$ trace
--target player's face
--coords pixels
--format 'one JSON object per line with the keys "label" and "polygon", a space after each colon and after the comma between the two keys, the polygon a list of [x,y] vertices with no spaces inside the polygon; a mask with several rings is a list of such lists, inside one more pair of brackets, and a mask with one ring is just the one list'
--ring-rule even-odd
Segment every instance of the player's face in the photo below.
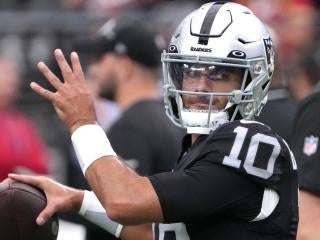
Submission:
{"label": "player's face", "polygon": [[116,75],[116,56],[112,54],[106,54],[100,59],[96,63],[97,78],[97,83],[99,87],[99,89],[98,93],[100,97],[113,101],[115,96],[116,86],[117,86],[116,81],[117,76]]}
{"label": "player's face", "polygon": [[[184,64],[183,71],[183,78],[182,89],[186,91],[201,92],[209,93],[211,92],[222,93],[226,93],[236,89],[239,89],[242,78],[242,71],[239,69],[221,66],[204,65],[194,64]],[[184,108],[189,109],[208,110],[209,106],[210,96],[190,95],[183,94],[183,98]],[[212,110],[220,110],[224,109],[228,101],[228,96],[214,96],[212,103]]]}

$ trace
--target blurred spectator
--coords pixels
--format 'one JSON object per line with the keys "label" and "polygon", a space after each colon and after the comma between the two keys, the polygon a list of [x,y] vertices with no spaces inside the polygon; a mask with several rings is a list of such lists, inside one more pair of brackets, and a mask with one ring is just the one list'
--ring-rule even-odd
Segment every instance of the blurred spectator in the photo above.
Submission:
{"label": "blurred spectator", "polygon": [[313,47],[309,47],[305,52],[305,54],[301,56],[289,65],[289,69],[287,74],[288,76],[288,82],[289,88],[292,93],[294,97],[297,101],[301,101],[303,99],[312,92],[314,87],[317,85],[320,79],[319,73],[320,61],[320,45],[315,44]]}
{"label": "blurred spectator", "polygon": [[[96,63],[90,63],[85,72],[86,78],[89,87],[93,96],[96,110],[97,118],[99,124],[107,131],[114,122],[120,116],[120,111],[117,105],[113,102],[99,97],[99,85],[97,80],[99,79],[99,70]],[[63,219],[69,224],[72,222],[77,224],[81,224],[86,230],[83,235],[85,239],[90,240],[109,239],[107,238],[109,236],[104,230],[99,228],[91,222],[85,220],[78,215],[72,214],[64,214],[59,217]],[[70,142],[69,145],[67,167],[67,184],[74,187],[83,188],[89,188],[89,187],[84,178],[82,173],[79,169],[78,163],[73,149]]]}
{"label": "blurred spectator", "polygon": [[293,1],[293,3],[287,6],[285,12],[283,10],[284,18],[280,25],[278,29],[278,33],[280,36],[280,49],[282,54],[283,62],[287,63],[300,57],[309,46],[312,45],[315,39],[316,29],[316,12],[314,7],[310,1]]}
{"label": "blurred spectator", "polygon": [[[80,56],[84,57],[85,53],[95,56],[94,66],[96,79],[99,84],[100,96],[116,102],[122,111],[121,115],[109,129],[108,136],[114,149],[124,162],[143,175],[148,175],[165,171],[171,170],[180,152],[180,144],[184,131],[173,125],[165,115],[163,102],[160,98],[158,88],[160,57],[161,50],[165,47],[165,43],[161,36],[154,32],[141,20],[125,17],[109,20],[99,31],[98,36],[89,41],[82,42],[79,46]],[[88,231],[88,239],[115,239],[110,234],[90,227]],[[79,183],[75,183],[73,186],[79,187]],[[81,172],[77,169],[80,177]],[[78,182],[82,181],[79,176]]]}
{"label": "blurred spectator", "polygon": [[21,113],[15,109],[15,101],[18,95],[20,81],[16,66],[10,60],[0,57],[0,133],[0,181],[6,178],[8,173],[13,172],[22,172],[27,173],[32,172],[42,174],[46,174],[48,170],[48,157],[45,147],[29,119]]}
{"label": "blurred spectator", "polygon": [[313,42],[316,37],[316,28],[317,10],[316,12],[314,1],[310,0],[279,0],[275,1],[257,0],[235,0],[248,6],[267,24],[274,29],[279,37],[279,44],[280,60],[284,65],[284,67],[293,60],[297,59]]}
{"label": "blurred spectator", "polygon": [[117,120],[120,114],[120,112],[119,108],[115,102],[102,98],[99,95],[99,85],[98,81],[100,73],[99,72],[99,67],[94,63],[88,65],[88,67],[86,71],[86,80],[88,81],[88,85],[94,98],[95,107],[96,111],[97,117],[99,124],[103,129],[108,130],[115,120]]}
{"label": "blurred spectator", "polygon": [[269,29],[275,50],[275,67],[268,94],[268,98],[267,102],[265,106],[262,110],[260,115],[255,119],[271,127],[273,131],[274,131],[287,141],[287,143],[290,143],[293,129],[293,123],[296,111],[297,105],[296,101],[292,97],[288,89],[287,82],[285,78],[283,70],[282,65],[279,58],[278,51],[278,38],[276,34],[271,27]]}
{"label": "blurred spectator", "polygon": [[124,12],[129,11],[133,9],[145,9],[149,7],[153,7],[153,6],[158,3],[162,1],[160,0],[107,0],[109,1],[101,0],[90,0],[92,1],[88,1],[87,8],[90,11],[98,12],[103,13],[110,13],[114,16]]}
{"label": "blurred spectator", "polygon": [[[174,156],[178,157],[178,151],[173,149],[180,149],[176,142],[177,128],[167,120],[163,111],[163,105],[158,96],[158,67],[160,63],[160,57],[161,49],[165,47],[162,37],[155,33],[144,23],[141,20],[125,17],[110,20],[100,29],[98,37],[92,41],[88,42],[83,45],[82,52],[86,51],[95,55],[97,59],[96,63],[98,67],[100,86],[100,96],[115,101],[123,112],[121,116],[110,128],[108,135],[112,142],[114,149],[124,160],[128,160],[136,166],[136,170],[142,174],[150,174],[167,170],[173,166]],[[156,131],[163,139],[158,138],[156,139],[152,138]],[[123,142],[123,135],[128,142]]]}
{"label": "blurred spectator", "polygon": [[[119,118],[120,112],[119,108],[115,102],[99,97],[99,85],[98,81],[100,72],[98,67],[96,63],[91,63],[87,68],[86,72],[85,70],[86,79],[88,82],[88,86],[93,96],[94,100],[95,107],[96,109],[97,119],[100,125],[107,131],[108,131],[111,125]],[[87,188],[88,186],[86,183],[82,173],[79,169],[78,163],[74,152],[70,142],[70,147],[68,150],[68,156],[71,150],[71,160],[73,161],[68,161],[68,166],[67,183],[74,187],[83,188],[83,187]]]}
{"label": "blurred spectator", "polygon": [[310,51],[310,55],[306,56],[302,64],[305,77],[299,79],[298,83],[296,78],[292,85],[297,85],[298,88],[297,93],[301,91],[299,98],[303,98],[298,107],[294,125],[293,139],[291,145],[298,164],[299,174],[300,198],[299,214],[300,216],[298,231],[298,240],[320,239],[320,221],[319,217],[320,213],[320,150],[319,146],[320,128],[320,116],[319,112],[320,106],[320,76],[319,71],[320,63],[319,59],[320,55],[319,48],[316,48],[316,51]]}
{"label": "blurred spectator", "polygon": [[276,61],[275,66],[274,75],[271,81],[270,89],[268,94],[268,98],[267,102],[265,106],[262,110],[260,114],[256,119],[261,122],[271,127],[273,131],[274,131],[287,141],[288,143],[291,142],[292,133],[293,129],[293,123],[296,111],[297,106],[295,101],[291,97],[286,85],[278,58],[276,56],[275,61]]}

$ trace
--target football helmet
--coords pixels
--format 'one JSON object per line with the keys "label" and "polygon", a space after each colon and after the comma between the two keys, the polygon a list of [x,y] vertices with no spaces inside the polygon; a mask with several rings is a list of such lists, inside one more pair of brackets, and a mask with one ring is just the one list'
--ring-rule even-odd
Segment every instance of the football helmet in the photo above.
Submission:
{"label": "football helmet", "polygon": [[[270,36],[266,27],[248,8],[239,4],[228,2],[213,2],[202,6],[188,15],[180,24],[173,35],[167,51],[162,52],[162,59],[164,79],[164,97],[166,112],[174,124],[187,129],[188,133],[208,134],[224,123],[238,119],[251,119],[260,112],[266,102],[268,90],[274,67],[274,53]],[[226,71],[233,70],[241,70],[242,76],[241,87],[230,92],[215,92],[187,91],[182,88],[182,83],[186,74],[198,75],[205,70],[209,75],[220,76]],[[208,99],[208,109],[189,109],[184,105],[183,97],[188,95],[201,96]],[[228,100],[224,108],[218,110],[211,107],[216,96],[226,96]]]}

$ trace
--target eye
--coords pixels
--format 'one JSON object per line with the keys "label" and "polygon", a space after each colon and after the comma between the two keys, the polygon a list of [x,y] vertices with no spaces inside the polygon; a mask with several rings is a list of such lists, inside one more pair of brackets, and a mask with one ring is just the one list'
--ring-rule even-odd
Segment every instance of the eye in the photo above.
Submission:
{"label": "eye", "polygon": [[213,80],[225,80],[229,78],[230,77],[230,73],[227,68],[211,66],[211,67],[208,68],[208,74],[210,79]]}
{"label": "eye", "polygon": [[184,64],[183,68],[183,72],[186,77],[192,78],[196,78],[200,76],[201,76],[201,72],[202,72],[204,68],[200,68],[195,65],[193,65],[189,66],[188,64]]}

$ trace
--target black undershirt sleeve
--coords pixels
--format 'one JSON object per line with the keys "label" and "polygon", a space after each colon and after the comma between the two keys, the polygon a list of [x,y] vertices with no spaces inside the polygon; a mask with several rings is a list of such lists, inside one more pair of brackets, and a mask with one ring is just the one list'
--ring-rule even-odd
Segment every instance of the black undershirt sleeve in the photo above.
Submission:
{"label": "black undershirt sleeve", "polygon": [[246,176],[242,175],[227,167],[203,159],[190,168],[180,172],[172,172],[157,174],[150,177],[151,182],[159,198],[163,213],[165,223],[180,222],[187,222],[188,220],[218,215],[222,213],[226,215],[228,214],[243,219],[252,220],[257,216],[261,208],[261,204],[264,188],[259,186],[255,183],[250,181]]}

